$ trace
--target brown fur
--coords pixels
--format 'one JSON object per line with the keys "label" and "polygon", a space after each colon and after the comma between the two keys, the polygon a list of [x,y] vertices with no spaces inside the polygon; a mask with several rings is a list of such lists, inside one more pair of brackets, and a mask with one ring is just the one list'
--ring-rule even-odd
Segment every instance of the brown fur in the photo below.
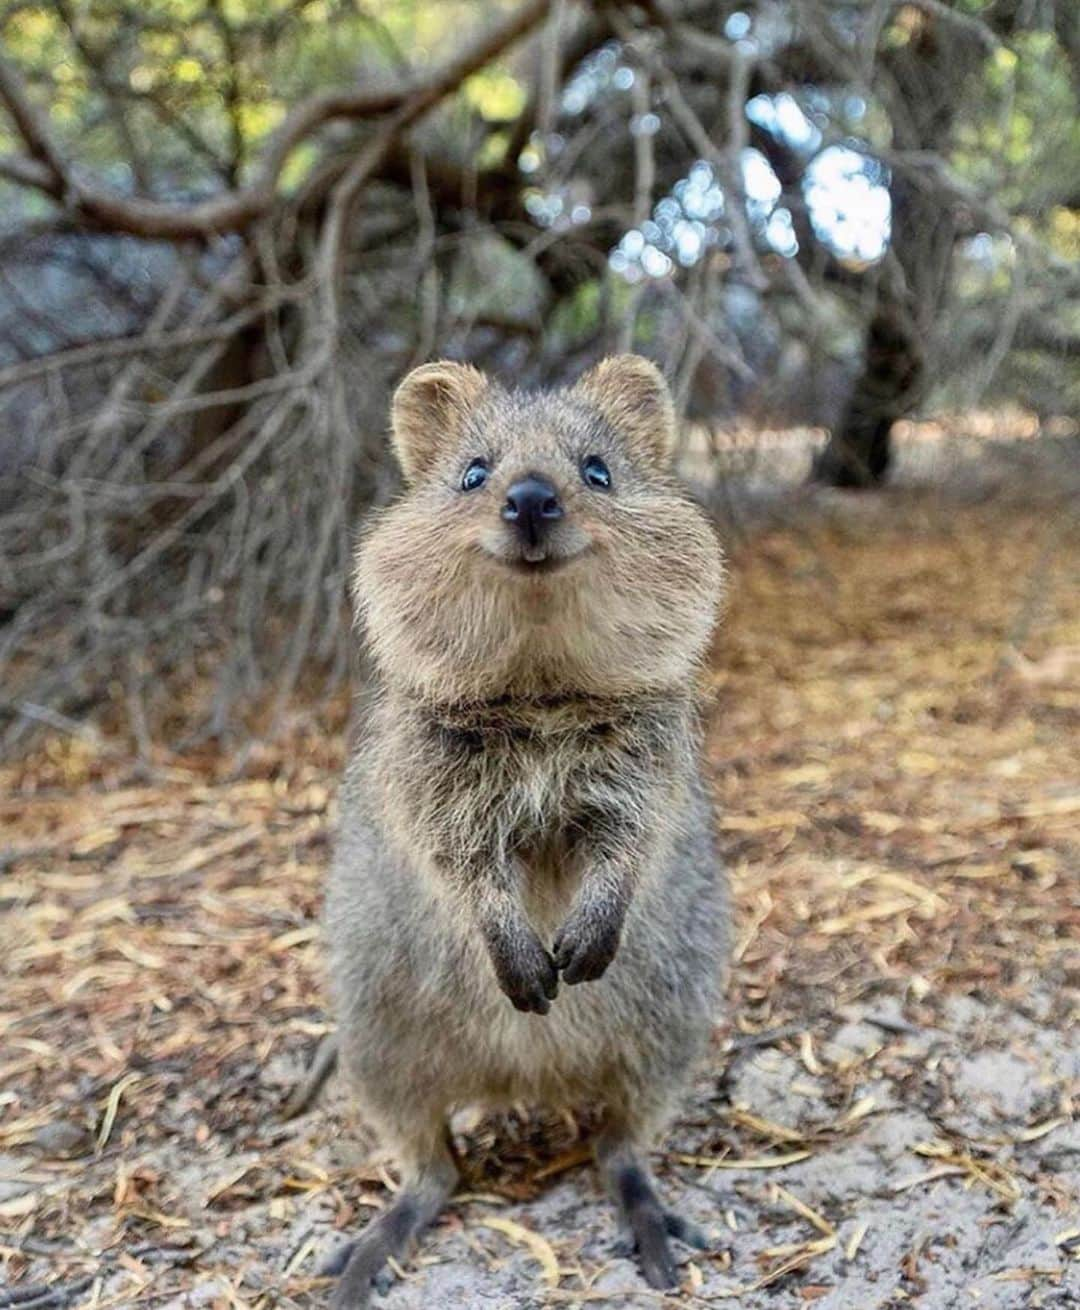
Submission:
{"label": "brown fur", "polygon": [[[443,1143],[447,1115],[457,1104],[519,1100],[601,1104],[609,1119],[597,1153],[651,1282],[668,1285],[675,1274],[666,1238],[692,1231],[659,1204],[640,1156],[667,1114],[710,1030],[723,968],[727,910],[697,758],[697,671],[712,630],[722,585],[721,557],[713,532],[668,471],[675,425],[668,390],[654,366],[634,356],[603,362],[571,390],[534,396],[502,389],[471,368],[443,363],[416,369],[394,397],[394,441],[410,487],[400,501],[376,518],[357,552],[357,610],[377,669],[377,683],[343,792],[343,828],[328,899],[331,970],[340,1014],[342,1063],[373,1122],[398,1150],[407,1184],[395,1209],[363,1234],[338,1290],[337,1306],[363,1305],[374,1274],[441,1206],[455,1176]],[[501,510],[512,483],[540,475],[556,490],[564,513],[550,528],[541,565],[530,565]],[[602,456],[612,473],[610,491],[586,486],[580,468],[588,455]],[[461,491],[462,472],[476,456],[487,460],[491,476],[482,490]]]}

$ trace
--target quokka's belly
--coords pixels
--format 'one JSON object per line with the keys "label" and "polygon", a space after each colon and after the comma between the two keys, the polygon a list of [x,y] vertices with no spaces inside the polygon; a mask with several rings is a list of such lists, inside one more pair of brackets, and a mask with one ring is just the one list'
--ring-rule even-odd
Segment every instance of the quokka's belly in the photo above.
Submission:
{"label": "quokka's belly", "polygon": [[517,1012],[499,988],[481,947],[476,957],[471,1002],[447,1033],[448,1062],[458,1071],[451,1100],[459,1104],[525,1102],[559,1106],[601,1102],[643,1086],[662,1072],[666,1077],[693,1060],[704,1045],[716,1016],[720,987],[719,970],[697,967],[694,974],[681,974],[677,963],[658,959],[648,940],[648,927],[629,923],[619,954],[602,979],[570,986],[563,983],[546,1016]]}
{"label": "quokka's belly", "polygon": [[[519,1013],[500,989],[478,929],[449,897],[376,845],[371,858],[339,863],[337,890],[328,908],[338,1003],[348,1063],[361,1090],[392,1114],[396,1101],[417,1096],[417,1070],[440,1106],[515,1101],[562,1104],[603,1101],[613,1089],[632,1088],[690,1061],[707,1036],[718,1000],[720,955],[714,939],[724,908],[718,882],[697,872],[707,861],[656,868],[632,903],[619,952],[602,979],[573,986],[562,984],[547,1016]],[[535,879],[524,896],[531,920],[548,946],[572,903],[575,883]]]}
{"label": "quokka's belly", "polygon": [[593,982],[573,989],[562,987],[547,1016],[518,1013],[497,989],[493,1007],[476,1011],[474,1029],[461,1048],[469,1053],[462,1065],[451,1100],[457,1105],[478,1103],[493,1106],[522,1102],[560,1107],[599,1101],[630,1075],[636,1079],[641,1044],[640,1035],[629,1032],[613,1022],[613,1011],[599,1003],[602,984]]}

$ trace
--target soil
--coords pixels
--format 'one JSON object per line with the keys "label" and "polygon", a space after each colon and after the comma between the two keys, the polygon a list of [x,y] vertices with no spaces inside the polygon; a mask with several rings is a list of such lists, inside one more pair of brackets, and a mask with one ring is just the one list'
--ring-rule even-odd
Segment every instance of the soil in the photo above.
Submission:
{"label": "soil", "polygon": [[[666,1296],[642,1285],[588,1163],[588,1125],[525,1107],[496,1121],[471,1111],[454,1122],[466,1177],[461,1192],[379,1303],[388,1309],[737,1304],[747,1310],[1080,1306],[1080,1049],[1080,518],[1065,497],[951,496],[904,485],[872,496],[773,495],[766,517],[733,539],[731,607],[715,652],[709,761],[738,908],[730,1005],[718,1021],[712,1055],[654,1160],[665,1196],[710,1232],[708,1252],[682,1251],[683,1290]],[[317,1263],[388,1200],[394,1177],[335,1077],[307,1115],[283,1124],[279,1110],[330,1024],[323,1007],[317,915],[335,808],[345,706],[286,743],[250,751],[239,774],[223,752],[164,759],[142,776],[119,747],[57,736],[0,775],[4,985],[0,1000],[0,1307],[313,1307],[327,1302]]]}

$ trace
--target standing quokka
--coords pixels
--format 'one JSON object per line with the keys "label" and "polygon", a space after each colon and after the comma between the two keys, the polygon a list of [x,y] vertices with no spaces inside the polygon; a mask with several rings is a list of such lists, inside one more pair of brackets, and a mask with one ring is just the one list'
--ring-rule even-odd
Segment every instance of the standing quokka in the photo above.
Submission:
{"label": "standing quokka", "polygon": [[595,1155],[649,1283],[661,1288],[678,1282],[669,1238],[698,1242],[698,1230],[661,1203],[645,1158],[704,1047],[718,1008],[726,959],[727,899],[698,758],[698,669],[712,633],[723,582],[722,557],[712,529],[670,473],[676,421],[661,373],[640,357],[604,360],[569,390],[539,395],[504,389],[471,367],[446,362],[420,367],[404,379],[393,401],[393,438],[407,484],[402,498],[375,517],[357,552],[356,601],[375,669],[375,682],[341,797],[342,828],[326,904],[332,980],[340,1026],[340,1066],[402,1167],[402,1190],[338,1262],[337,1308],[364,1306],[376,1275],[443,1209],[458,1176],[447,1142],[447,1116],[461,1104],[527,1102],[604,1108]]}

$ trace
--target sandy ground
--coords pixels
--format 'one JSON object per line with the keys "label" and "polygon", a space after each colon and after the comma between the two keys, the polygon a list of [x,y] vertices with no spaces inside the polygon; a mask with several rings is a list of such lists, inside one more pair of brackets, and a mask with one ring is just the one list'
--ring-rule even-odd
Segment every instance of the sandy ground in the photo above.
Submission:
{"label": "sandy ground", "polygon": [[[732,608],[716,651],[710,763],[738,908],[731,1006],[718,1020],[713,1055],[655,1160],[665,1194],[711,1233],[709,1252],[683,1251],[683,1290],[668,1298],[646,1289],[620,1247],[579,1125],[523,1110],[500,1121],[462,1117],[463,1191],[380,1303],[391,1309],[738,1304],[748,1310],[1080,1306],[1080,1049],[1080,528],[1063,501],[956,504],[903,489],[876,498],[793,504],[734,548]],[[278,1110],[329,1024],[322,1003],[317,912],[334,817],[342,713],[321,731],[253,755],[239,778],[216,758],[169,761],[150,779],[76,741],[54,741],[0,777],[4,985],[0,998],[0,1307],[313,1307],[326,1302],[316,1262],[388,1199],[393,1174],[363,1133],[336,1079],[306,1116],[283,1125]]]}
{"label": "sandy ground", "polygon": [[[953,1307],[1075,1306],[1080,1304],[1080,1263],[1068,1255],[1080,1242],[1076,1187],[1080,1165],[1080,1126],[1061,1113],[1080,1071],[1076,1042],[1061,1035],[1062,1009],[1037,996],[1020,1008],[986,1005],[962,996],[947,998],[933,1027],[908,1025],[900,996],[883,991],[832,1021],[816,1025],[802,1058],[767,1044],[728,1054],[722,1079],[704,1078],[656,1162],[668,1199],[704,1226],[715,1244],[708,1254],[685,1251],[685,1297],[663,1297],[642,1287],[631,1259],[621,1254],[611,1212],[590,1169],[575,1167],[523,1202],[461,1201],[383,1303],[390,1310],[590,1304],[600,1306],[700,1303],[732,1299],[747,1310],[778,1310],[813,1303],[827,1310],[913,1305],[949,1310]],[[332,1205],[324,1200],[299,1215],[291,1236],[298,1248],[332,1220]],[[730,1127],[742,1128],[749,1155],[733,1150]],[[510,1233],[488,1226],[490,1219],[512,1221]],[[538,1256],[529,1248],[538,1238],[550,1247]]]}

